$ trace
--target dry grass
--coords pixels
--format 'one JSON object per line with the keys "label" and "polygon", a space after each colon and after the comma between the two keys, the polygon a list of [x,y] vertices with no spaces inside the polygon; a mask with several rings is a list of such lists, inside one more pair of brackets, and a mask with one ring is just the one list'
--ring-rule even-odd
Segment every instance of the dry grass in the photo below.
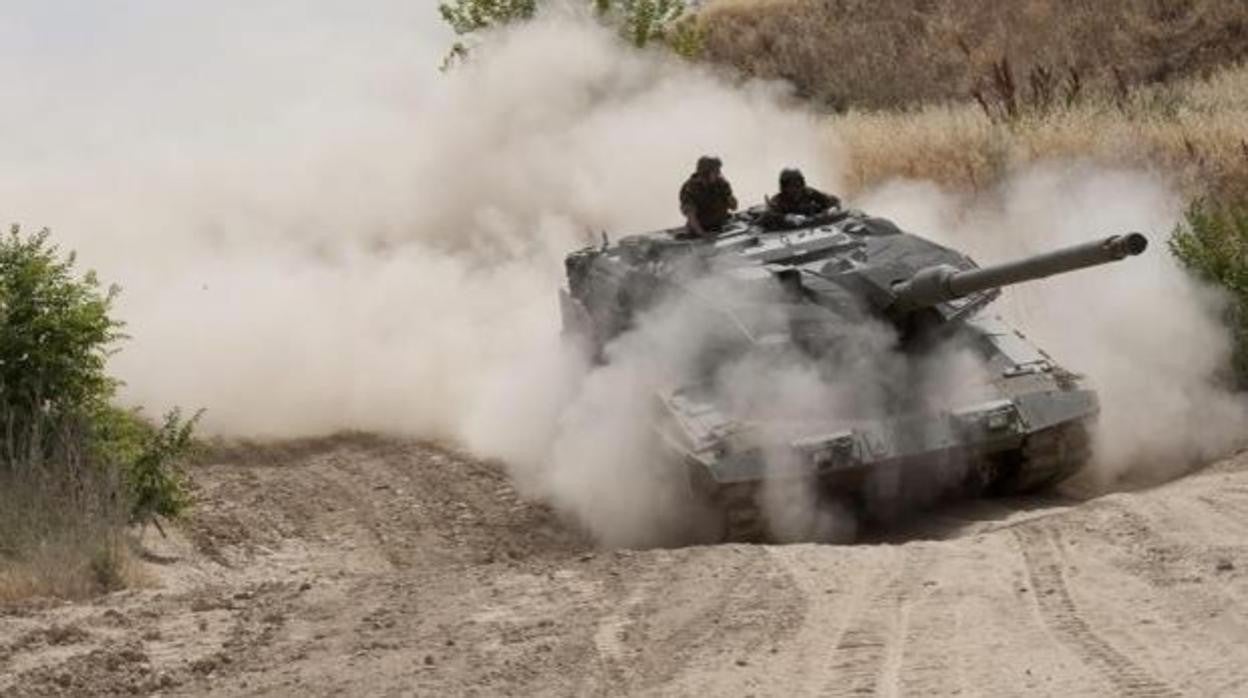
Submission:
{"label": "dry grass", "polygon": [[124,511],[117,505],[116,484],[105,477],[80,473],[67,478],[65,473],[43,473],[39,478],[10,474],[0,477],[0,605],[31,597],[83,598],[122,587],[136,578],[137,568],[132,562],[125,538]]}
{"label": "dry grass", "polygon": [[802,96],[838,111],[847,108],[886,108],[969,97],[997,62],[1008,57],[1023,76],[1038,66],[1061,72],[1074,68],[1090,82],[1124,80],[1131,84],[1152,83],[1193,75],[1248,58],[1248,3],[1237,0],[807,0],[715,0],[700,13],[707,59],[736,67],[748,75],[790,80]]}
{"label": "dry grass", "polygon": [[1155,169],[1167,175],[1188,196],[1212,195],[1226,200],[1248,200],[1248,66],[1220,70],[1209,77],[1135,89],[1120,95],[1104,93],[1047,109],[1029,109],[1025,102],[1016,119],[999,118],[976,102],[936,105],[909,111],[881,112],[855,112],[829,117],[829,122],[848,150],[845,185],[850,194],[899,176],[925,179],[962,190],[991,187],[1010,172],[1027,163],[1047,159],[1088,159],[1102,164]]}
{"label": "dry grass", "polygon": [[138,576],[138,572],[128,549],[118,535],[111,538],[98,540],[62,539],[49,541],[20,560],[3,562],[0,568],[0,606],[31,598],[85,599],[110,591],[133,585]]}

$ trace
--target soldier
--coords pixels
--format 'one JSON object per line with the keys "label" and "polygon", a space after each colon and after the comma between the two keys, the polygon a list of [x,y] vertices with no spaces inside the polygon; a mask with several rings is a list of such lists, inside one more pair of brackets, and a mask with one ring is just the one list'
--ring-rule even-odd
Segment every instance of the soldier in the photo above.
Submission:
{"label": "soldier", "polygon": [[727,221],[730,212],[736,210],[737,204],[730,184],[722,175],[721,168],[722,164],[718,157],[704,156],[697,161],[696,170],[682,186],[679,194],[681,209],[686,219],[688,232],[699,237],[705,237],[720,230]]}
{"label": "soldier", "polygon": [[799,169],[783,169],[779,178],[780,192],[767,200],[768,213],[778,217],[790,215],[813,216],[821,214],[831,208],[839,208],[841,203],[838,198],[807,186],[803,175]]}

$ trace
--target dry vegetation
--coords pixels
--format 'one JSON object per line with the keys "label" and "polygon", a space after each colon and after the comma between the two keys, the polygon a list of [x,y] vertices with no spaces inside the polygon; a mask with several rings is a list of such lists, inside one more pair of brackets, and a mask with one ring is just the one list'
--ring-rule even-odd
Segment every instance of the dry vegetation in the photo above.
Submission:
{"label": "dry vegetation", "polygon": [[1018,88],[1016,117],[1007,117],[1001,104],[1008,98],[994,91],[987,92],[983,102],[969,101],[928,106],[909,111],[851,112],[829,120],[848,150],[845,186],[856,192],[897,176],[927,179],[954,188],[973,190],[993,186],[1008,173],[1027,163],[1047,159],[1088,159],[1104,165],[1142,167],[1162,172],[1190,197],[1210,196],[1223,201],[1248,201],[1248,66],[1220,70],[1207,78],[1195,78],[1174,83],[1082,95],[1071,103],[1047,104],[1037,99],[1029,87]]}
{"label": "dry vegetation", "polygon": [[1240,67],[1248,56],[1248,3],[1219,0],[1021,0],[1010,2],[987,0],[717,0],[700,12],[706,59],[731,65],[752,76],[785,78],[794,84],[799,95],[836,112],[830,122],[848,149],[845,189],[852,194],[897,176],[927,179],[952,188],[975,190],[990,187],[1021,165],[1044,159],[1089,159],[1101,164],[1149,168],[1165,173],[1190,198],[1209,196],[1222,201],[1248,201],[1248,68]]}
{"label": "dry vegetation", "polygon": [[[0,605],[32,596],[83,598],[134,583],[136,574],[123,531],[124,513],[119,506],[117,482],[109,482],[104,471],[81,471],[73,474],[66,472],[46,472],[40,477],[6,475],[0,478]],[[76,486],[66,486],[70,479],[76,481]]]}
{"label": "dry vegetation", "polygon": [[1248,58],[1248,3],[1237,0],[938,0],[714,0],[700,14],[706,59],[734,66],[749,75],[790,80],[802,96],[832,109],[893,107],[969,97],[1003,57],[1014,62],[1022,75],[1038,67],[1064,72],[1073,69],[1089,82],[1155,83],[1192,75]]}

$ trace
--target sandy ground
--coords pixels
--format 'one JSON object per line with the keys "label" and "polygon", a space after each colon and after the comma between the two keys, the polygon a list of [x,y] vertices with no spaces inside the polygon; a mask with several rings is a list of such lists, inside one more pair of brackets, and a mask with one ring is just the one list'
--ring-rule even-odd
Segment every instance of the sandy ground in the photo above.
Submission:
{"label": "sandy ground", "polygon": [[722,546],[650,551],[599,551],[540,506],[521,501],[498,469],[428,445],[360,437],[340,438],[233,452],[195,472],[202,500],[195,518],[166,541],[149,532],[146,568],[153,584],[80,604],[37,602],[0,610],[0,695],[160,694],[165,695],[897,695],[1245,695],[1248,685],[1248,456],[1227,461],[1160,488],[1078,503],[1036,500],[981,502],[937,512],[920,526],[859,546]]}

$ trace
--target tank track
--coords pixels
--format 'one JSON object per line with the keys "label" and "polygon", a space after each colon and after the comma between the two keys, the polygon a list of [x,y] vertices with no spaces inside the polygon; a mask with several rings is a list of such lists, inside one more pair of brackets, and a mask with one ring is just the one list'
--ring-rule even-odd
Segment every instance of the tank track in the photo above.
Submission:
{"label": "tank track", "polygon": [[[1034,493],[1056,484],[1076,473],[1090,459],[1090,435],[1086,424],[1079,422],[1041,431],[1028,437],[1021,448],[991,461],[978,461],[973,468],[981,479],[979,486],[969,482],[961,495],[972,497],[986,493],[993,496],[1010,496]],[[711,496],[711,502],[720,517],[721,540],[729,542],[762,543],[770,540],[767,522],[758,499],[762,483],[739,483],[720,487]]]}
{"label": "tank track", "polygon": [[1037,492],[1058,483],[1074,474],[1087,463],[1091,455],[1091,440],[1087,424],[1080,421],[1040,431],[1028,437],[1020,450],[1016,452],[1002,464],[989,488],[991,495],[1017,495]]}
{"label": "tank track", "polygon": [[714,506],[721,516],[721,539],[726,542],[739,542],[756,543],[767,542],[768,532],[764,515],[758,501],[761,483],[741,483],[720,487],[712,497]]}

